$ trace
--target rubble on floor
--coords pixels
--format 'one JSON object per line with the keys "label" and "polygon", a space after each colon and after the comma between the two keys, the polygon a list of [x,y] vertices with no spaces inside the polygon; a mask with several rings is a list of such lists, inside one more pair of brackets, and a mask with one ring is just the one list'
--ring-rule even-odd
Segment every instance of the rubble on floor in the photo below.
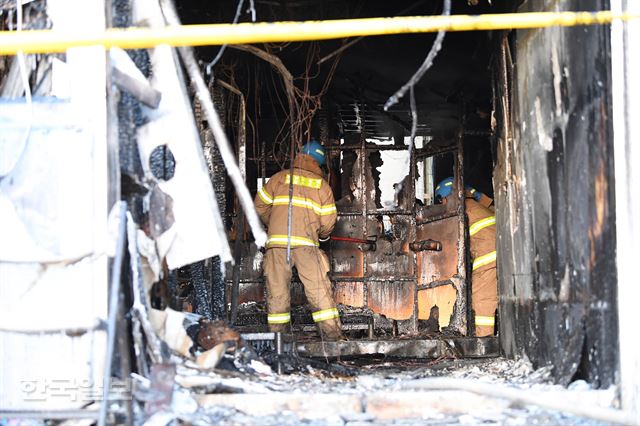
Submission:
{"label": "rubble on floor", "polygon": [[456,390],[426,391],[412,390],[410,385],[420,379],[434,377],[445,377],[474,380],[536,391],[577,403],[608,407],[614,403],[615,390],[594,390],[584,382],[576,382],[568,389],[552,384],[548,369],[533,370],[528,363],[496,359],[480,361],[445,361],[428,366],[426,361],[375,363],[357,367],[350,363],[339,363],[359,372],[355,377],[339,376],[308,366],[305,371],[287,375],[278,375],[265,368],[243,373],[221,370],[202,371],[188,364],[178,365],[175,371],[175,383],[171,404],[150,419],[153,425],[167,424],[173,419],[178,419],[180,424],[208,424],[235,425],[266,424],[351,425],[402,424],[453,425],[464,424],[552,425],[556,424],[595,425],[602,423],[529,406],[513,406],[507,401],[494,398],[490,395],[480,395]]}
{"label": "rubble on floor", "polygon": [[[616,403],[615,389],[594,390],[585,382],[577,381],[567,388],[553,384],[550,368],[535,369],[526,361],[513,361],[502,359],[466,360],[447,357],[434,360],[404,360],[375,357],[333,361],[317,359],[309,360],[290,354],[278,355],[264,348],[260,355],[223,322],[196,321],[196,317],[166,310],[163,330],[155,321],[159,336],[173,349],[171,356],[162,364],[152,365],[150,379],[134,375],[133,395],[136,418],[135,424],[164,425],[173,424],[206,425],[210,424],[233,425],[269,424],[348,425],[404,424],[451,425],[480,424],[499,425],[559,424],[598,425],[596,421],[543,409],[533,405],[517,404],[491,395],[447,387],[433,388],[426,380],[443,378],[464,383],[489,384],[496,387],[523,390],[569,404],[608,408]],[[279,361],[290,374],[275,374]],[[202,356],[214,352],[211,363],[202,362]],[[187,328],[186,334],[176,333],[175,324]],[[189,336],[197,336],[195,345]],[[200,325],[198,330],[193,329],[194,324]]]}
{"label": "rubble on floor", "polygon": [[[594,420],[612,415],[617,423],[624,424],[611,408],[617,404],[615,388],[596,390],[584,381],[577,380],[567,388],[554,384],[550,368],[534,369],[527,360],[513,361],[500,358],[486,359],[457,359],[449,356],[436,359],[403,359],[375,356],[336,360],[303,358],[293,353],[278,354],[265,345],[258,352],[223,321],[209,321],[197,315],[168,310],[151,310],[150,322],[160,342],[161,361],[150,365],[147,377],[133,373],[130,395],[111,395],[109,424],[125,424],[126,404],[132,404],[134,425],[164,426],[169,425],[343,425],[418,424],[431,425],[589,425],[612,424]],[[558,410],[548,410],[550,400],[554,407],[581,407],[582,418]],[[1,425],[19,425],[30,424],[6,419]],[[43,426],[57,424],[48,421],[36,423]],[[507,392],[515,392],[515,397],[504,397]],[[287,374],[277,374],[278,368]]]}

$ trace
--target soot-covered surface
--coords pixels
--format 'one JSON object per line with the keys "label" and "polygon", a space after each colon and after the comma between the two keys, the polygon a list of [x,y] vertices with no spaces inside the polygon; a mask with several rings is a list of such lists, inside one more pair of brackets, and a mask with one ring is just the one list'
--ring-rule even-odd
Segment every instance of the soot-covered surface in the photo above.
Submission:
{"label": "soot-covered surface", "polygon": [[[508,356],[528,355],[535,366],[553,365],[553,374],[562,384],[579,377],[604,387],[614,383],[617,370],[617,336],[615,242],[614,179],[610,89],[609,26],[517,30],[505,44],[504,67],[498,71],[500,106],[513,102],[511,114],[498,139],[498,160],[495,171],[498,220],[498,265],[500,288],[500,321],[502,348]],[[585,1],[566,0],[546,7],[543,1],[527,1],[520,11],[565,10],[605,10],[608,2],[599,0]],[[505,84],[510,85],[511,93],[504,93]]]}

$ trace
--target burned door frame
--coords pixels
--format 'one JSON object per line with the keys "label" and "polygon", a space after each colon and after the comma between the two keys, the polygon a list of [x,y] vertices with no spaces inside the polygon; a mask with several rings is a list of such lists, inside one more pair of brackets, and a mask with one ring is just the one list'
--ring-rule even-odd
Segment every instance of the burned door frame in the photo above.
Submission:
{"label": "burned door frame", "polygon": [[[358,133],[346,134],[342,140],[327,144],[330,161],[338,155],[335,172],[339,172],[343,166],[339,155],[348,151],[355,153],[354,167],[348,167],[351,173],[341,173],[341,188],[349,188],[349,193],[337,197],[338,221],[333,236],[362,239],[376,239],[375,245],[357,244],[332,240],[329,245],[329,254],[332,266],[331,278],[334,283],[337,302],[377,314],[375,324],[377,328],[389,328],[396,330],[417,331],[417,289],[415,257],[408,247],[415,238],[415,154],[410,152],[408,173],[400,183],[402,187],[397,193],[397,202],[392,209],[379,208],[376,202],[376,185],[371,158],[371,153],[386,151],[408,151],[410,147],[403,142],[388,145],[371,143],[366,139],[378,139],[373,136],[369,138],[363,129]],[[390,226],[385,230],[385,217]]]}
{"label": "burned door frame", "polygon": [[[416,235],[420,235],[426,226],[440,223],[457,218],[457,245],[455,249],[456,259],[456,274],[448,278],[440,276],[427,282],[420,282],[423,278],[421,273],[417,278],[417,292],[433,289],[444,286],[452,286],[456,293],[455,301],[449,323],[447,327],[463,335],[472,335],[469,304],[470,300],[470,289],[468,277],[468,253],[469,241],[465,205],[465,197],[463,173],[464,167],[464,152],[463,148],[464,136],[464,125],[462,125],[456,137],[455,145],[447,147],[428,147],[419,154],[419,158],[427,158],[448,153],[454,153],[454,168],[453,172],[454,182],[453,192],[456,196],[455,202],[446,209],[425,207],[417,211],[416,218]],[[427,262],[437,265],[437,262],[433,262],[435,256],[443,256],[451,249],[445,244],[442,248],[444,252],[420,250],[416,250],[416,263],[422,263],[419,267],[419,272],[425,267]],[[437,235],[428,235],[429,239],[439,240]],[[421,247],[421,241],[416,241],[416,246]]]}

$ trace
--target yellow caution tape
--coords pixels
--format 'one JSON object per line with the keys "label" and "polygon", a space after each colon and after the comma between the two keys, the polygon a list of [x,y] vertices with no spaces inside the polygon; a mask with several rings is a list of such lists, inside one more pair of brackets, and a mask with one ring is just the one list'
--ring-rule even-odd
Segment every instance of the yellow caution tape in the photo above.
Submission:
{"label": "yellow caution tape", "polygon": [[453,31],[501,30],[561,26],[608,24],[615,20],[623,21],[640,18],[640,14],[616,13],[609,11],[593,12],[543,12],[498,14],[375,18],[294,22],[189,25],[152,28],[111,29],[92,33],[64,30],[0,31],[0,55],[10,55],[18,53],[61,53],[72,47],[101,46],[107,48],[118,47],[126,49],[148,48],[163,44],[174,46],[192,46],[284,42],[295,42],[365,36],[436,32],[441,30]]}

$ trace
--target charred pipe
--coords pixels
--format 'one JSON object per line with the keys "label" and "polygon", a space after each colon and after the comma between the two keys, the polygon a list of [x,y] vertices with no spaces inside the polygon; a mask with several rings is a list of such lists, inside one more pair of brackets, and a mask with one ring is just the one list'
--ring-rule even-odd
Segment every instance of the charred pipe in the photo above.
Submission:
{"label": "charred pipe", "polygon": [[430,239],[426,239],[428,240],[423,240],[410,243],[410,249],[415,252],[426,251],[442,251],[442,242]]}
{"label": "charred pipe", "polygon": [[350,243],[357,244],[361,244],[363,250],[372,251],[377,251],[377,245],[375,240],[369,240],[347,237],[330,236],[331,241],[337,241]]}

